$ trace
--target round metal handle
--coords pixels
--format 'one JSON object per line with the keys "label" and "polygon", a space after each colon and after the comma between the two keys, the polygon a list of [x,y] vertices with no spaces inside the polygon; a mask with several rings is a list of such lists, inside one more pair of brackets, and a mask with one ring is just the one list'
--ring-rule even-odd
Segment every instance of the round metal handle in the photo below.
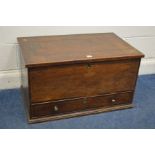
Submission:
{"label": "round metal handle", "polygon": [[116,100],[114,99],[112,99],[112,103],[116,103]]}
{"label": "round metal handle", "polygon": [[58,111],[58,107],[56,106],[54,106],[54,111]]}

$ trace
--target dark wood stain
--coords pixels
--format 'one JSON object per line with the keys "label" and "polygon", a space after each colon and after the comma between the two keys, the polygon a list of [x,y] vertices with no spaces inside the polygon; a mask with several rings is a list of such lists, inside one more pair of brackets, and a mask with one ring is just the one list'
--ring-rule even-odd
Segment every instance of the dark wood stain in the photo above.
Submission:
{"label": "dark wood stain", "polygon": [[58,101],[54,102],[44,103],[37,105],[32,105],[31,108],[31,117],[33,118],[37,117],[41,117],[55,115],[63,114],[67,113],[71,113],[75,112],[80,111],[99,108],[104,107],[110,107],[118,105],[127,104],[131,104],[132,100],[133,93],[132,92],[128,92],[126,93],[122,93],[109,95],[99,96],[84,98],[77,99],[71,100]]}
{"label": "dark wood stain", "polygon": [[113,92],[125,91],[130,90],[134,90],[135,83],[136,79],[137,71],[139,67],[139,59],[135,59],[133,60],[117,61],[106,63],[105,62],[101,63],[92,63],[90,68],[87,64],[70,65],[55,67],[45,67],[37,69],[31,69],[29,73],[30,79],[30,83],[31,87],[30,89],[32,102],[34,103],[52,100],[75,98],[87,96],[93,96],[99,94],[103,94]]}
{"label": "dark wood stain", "polygon": [[136,49],[124,41],[113,33],[107,33],[103,34],[91,34],[75,35],[53,36],[31,37],[27,37],[17,38],[21,49],[20,53],[21,67],[21,79],[23,96],[27,111],[28,111],[28,118],[29,122],[38,122],[84,115],[107,111],[129,108],[133,106],[132,102],[141,58],[145,56]]}
{"label": "dark wood stain", "polygon": [[[127,43],[114,34],[112,33],[106,33],[104,34],[90,34],[76,35],[56,36],[34,37],[26,37],[18,38],[19,43],[23,52],[23,54],[25,61],[25,65],[29,67],[36,66],[45,66],[53,64],[67,64],[83,62],[90,62],[114,60],[132,58],[136,58],[143,57],[144,55]],[[92,58],[87,58],[87,55],[92,55]]]}

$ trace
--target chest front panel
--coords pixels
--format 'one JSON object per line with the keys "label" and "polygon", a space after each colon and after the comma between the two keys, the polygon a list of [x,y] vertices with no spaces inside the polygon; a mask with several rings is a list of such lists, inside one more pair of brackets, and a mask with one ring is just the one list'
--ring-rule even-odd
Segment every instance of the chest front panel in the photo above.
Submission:
{"label": "chest front panel", "polygon": [[77,98],[87,96],[94,96],[114,92],[133,90],[135,85],[136,78],[139,66],[139,60],[135,59],[136,60],[130,60],[118,61],[98,63],[85,63],[81,64],[69,65],[50,67],[44,67],[40,68],[30,69],[29,74],[30,78],[30,85],[31,101],[34,103],[57,100],[72,98]]}

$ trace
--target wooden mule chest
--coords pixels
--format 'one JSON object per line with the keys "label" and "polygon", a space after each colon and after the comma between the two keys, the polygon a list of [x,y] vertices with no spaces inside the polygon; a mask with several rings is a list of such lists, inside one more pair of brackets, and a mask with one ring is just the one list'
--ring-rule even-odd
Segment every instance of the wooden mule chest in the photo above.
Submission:
{"label": "wooden mule chest", "polygon": [[134,107],[132,103],[137,77],[141,59],[144,55],[117,36],[113,33],[104,33],[102,34],[86,34],[54,36],[28,37],[20,37],[18,40],[20,47],[21,82],[22,83],[21,88],[28,115],[28,121],[31,123],[72,117],[109,111],[129,108]]}

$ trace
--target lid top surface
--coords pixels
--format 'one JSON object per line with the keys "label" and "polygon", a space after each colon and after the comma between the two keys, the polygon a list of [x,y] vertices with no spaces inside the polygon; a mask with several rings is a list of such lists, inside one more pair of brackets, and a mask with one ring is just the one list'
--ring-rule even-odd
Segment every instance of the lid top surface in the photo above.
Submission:
{"label": "lid top surface", "polygon": [[130,45],[113,33],[100,33],[98,34],[85,34],[71,35],[53,36],[49,36],[27,37],[22,37],[18,38],[18,40],[25,63],[26,66],[29,66],[42,65],[60,63],[70,62],[77,61],[75,62],[82,61],[91,61],[100,60],[104,61],[112,59],[130,58],[139,57],[143,57],[144,55],[136,49]]}

